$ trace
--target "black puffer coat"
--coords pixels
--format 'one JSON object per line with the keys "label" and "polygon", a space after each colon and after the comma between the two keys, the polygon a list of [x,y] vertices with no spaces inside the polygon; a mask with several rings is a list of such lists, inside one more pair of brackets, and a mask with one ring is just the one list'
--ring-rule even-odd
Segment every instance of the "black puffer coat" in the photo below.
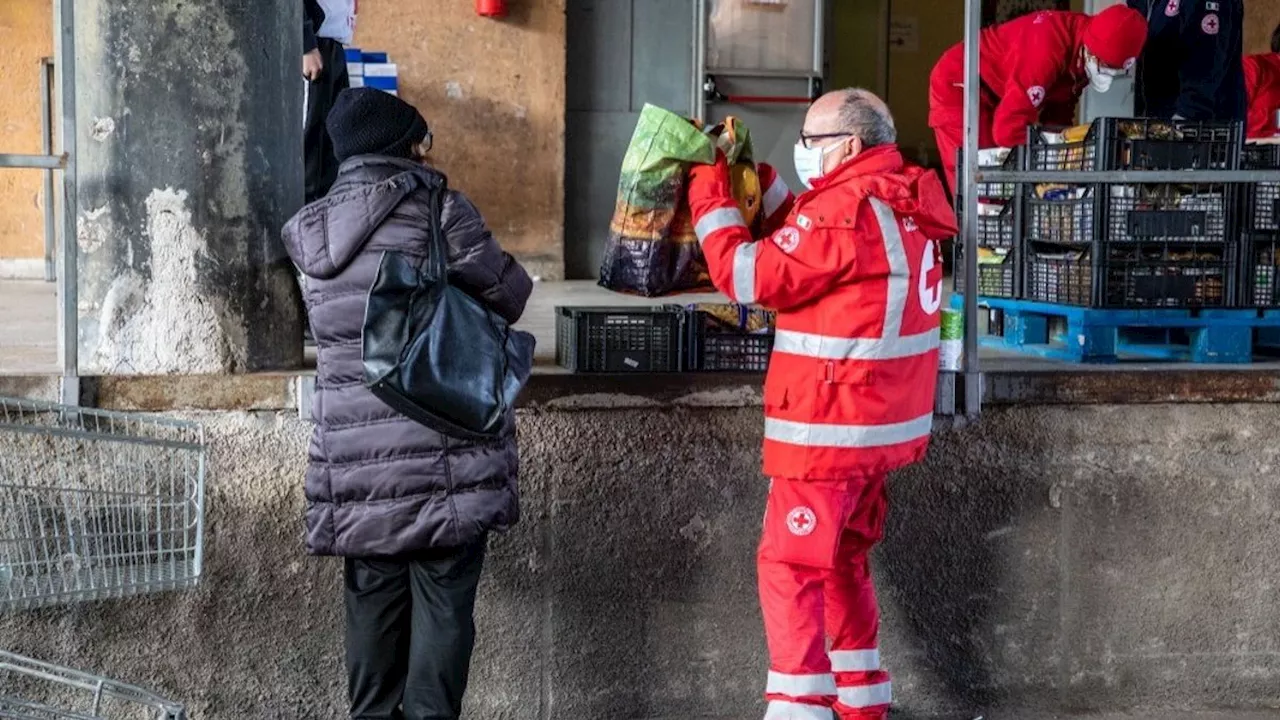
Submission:
{"label": "black puffer coat", "polygon": [[[439,175],[411,161],[364,155],[344,161],[336,183],[325,198],[304,208],[284,227],[284,241],[291,258],[307,277],[305,297],[318,350],[318,376],[313,408],[315,424],[306,479],[308,550],[313,554],[358,557],[402,556],[430,548],[462,546],[491,530],[504,530],[518,522],[518,461],[512,416],[501,439],[479,444],[447,437],[405,418],[375,397],[362,383],[362,327],[368,293],[385,250],[423,258],[428,254],[428,194],[411,174]],[[527,273],[493,238],[475,207],[460,193],[449,191],[444,200],[442,223],[449,249],[449,279],[513,323],[521,316],[533,285]]]}

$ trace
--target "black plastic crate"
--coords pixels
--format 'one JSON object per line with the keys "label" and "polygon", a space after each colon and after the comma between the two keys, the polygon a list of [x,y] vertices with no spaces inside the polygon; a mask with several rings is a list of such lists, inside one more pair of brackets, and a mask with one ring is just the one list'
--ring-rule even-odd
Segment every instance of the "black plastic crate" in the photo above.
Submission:
{"label": "black plastic crate", "polygon": [[1093,243],[1096,239],[1097,194],[1100,186],[1080,186],[1058,189],[1046,198],[1038,197],[1036,188],[1029,189],[1030,196],[1025,200],[1027,219],[1025,235],[1028,242],[1046,242],[1064,245]]}
{"label": "black plastic crate", "polygon": [[[1019,274],[1017,261],[1018,249],[980,249],[978,269],[978,296],[1005,298],[1017,298],[1019,294],[1017,284]],[[954,289],[957,294],[965,294],[967,287],[964,275],[964,260],[963,247],[957,244],[955,251],[955,260]]]}
{"label": "black plastic crate", "polygon": [[732,304],[692,306],[688,308],[688,369],[697,371],[762,373],[766,371],[774,343],[776,314],[769,311]]}
{"label": "black plastic crate", "polygon": [[584,373],[677,372],[683,370],[685,311],[677,306],[651,307],[556,307],[557,363],[570,371]]}
{"label": "black plastic crate", "polygon": [[1242,268],[1240,304],[1245,307],[1271,308],[1280,307],[1280,233],[1267,234],[1256,233],[1245,235]]}
{"label": "black plastic crate", "polygon": [[[977,183],[977,192],[980,201],[1001,200],[1008,200],[1017,197],[1017,183]],[[1002,162],[988,164],[983,162],[984,158],[979,157],[979,170],[999,170],[1012,171],[1021,169],[1024,149],[1020,147],[1011,148]],[[959,150],[957,157],[957,174],[963,173],[964,161],[963,150]],[[957,196],[957,208],[962,206]]]}
{"label": "black plastic crate", "polygon": [[[1280,182],[1265,182],[1245,185],[1244,231],[1249,232],[1263,232],[1280,231]],[[1280,145],[1270,144],[1252,144],[1244,146],[1244,169],[1272,170],[1280,170]]]}
{"label": "black plastic crate", "polygon": [[[1223,243],[1231,237],[1228,220],[1233,195],[1226,185],[1139,184],[1057,186],[1040,198],[1040,190],[1031,189],[1032,196],[1025,200],[1027,219],[1025,234],[1028,241],[1060,244],[1197,243]],[[1105,224],[1095,222],[1099,212],[1103,213]]]}
{"label": "black plastic crate", "polygon": [[[977,223],[977,242],[979,246],[1005,248],[1015,247],[1019,240],[1016,202],[1012,200],[1002,205],[984,202],[980,205]],[[962,219],[964,203],[957,203],[956,214],[958,219]]]}
{"label": "black plastic crate", "polygon": [[1084,140],[1066,143],[1055,143],[1047,140],[1043,132],[1055,133],[1057,130],[1034,127],[1028,129],[1028,170],[1235,170],[1240,168],[1244,134],[1243,123],[1230,121],[1194,121],[1116,118],[1100,118],[1094,121]]}
{"label": "black plastic crate", "polygon": [[1035,249],[1030,252],[1027,269],[1026,298],[1037,301],[1103,308],[1222,308],[1231,306],[1235,252],[1233,245],[1222,243],[1215,246],[1193,247],[1178,251],[1137,245],[1107,247],[1095,263],[1092,249],[1065,250],[1061,248],[1051,250]]}

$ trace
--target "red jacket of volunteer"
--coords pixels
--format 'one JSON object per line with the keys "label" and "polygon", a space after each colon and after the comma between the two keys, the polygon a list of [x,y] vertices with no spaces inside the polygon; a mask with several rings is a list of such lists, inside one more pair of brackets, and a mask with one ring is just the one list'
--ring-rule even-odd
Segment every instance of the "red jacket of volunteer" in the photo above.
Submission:
{"label": "red jacket of volunteer", "polygon": [[1246,56],[1243,61],[1243,66],[1248,103],[1247,122],[1247,137],[1252,138],[1267,138],[1277,135],[1275,112],[1280,109],[1280,53],[1265,53]]}
{"label": "red jacket of volunteer", "polygon": [[793,202],[784,223],[767,238],[754,242],[728,189],[728,171],[722,160],[716,167],[716,182],[693,182],[689,197],[698,235],[715,285],[737,302],[758,304],[778,311],[777,334],[765,386],[764,474],[774,477],[798,479],[844,479],[862,474],[888,472],[921,459],[930,435],[938,368],[939,314],[942,301],[942,267],[938,241],[956,234],[955,219],[936,173],[906,165],[896,146],[883,146],[865,151],[820,180]]}
{"label": "red jacket of volunteer", "polygon": [[[1087,14],[1065,11],[1041,11],[983,30],[980,37],[980,57],[981,99],[984,110],[990,113],[982,124],[989,126],[989,137],[994,146],[1012,147],[1024,144],[1027,126],[1039,123],[1065,126],[1074,124],[1076,104],[1088,81],[1082,59],[1083,35],[1091,19]],[[931,76],[930,127],[963,126],[964,48],[959,44],[946,51],[935,67]]]}

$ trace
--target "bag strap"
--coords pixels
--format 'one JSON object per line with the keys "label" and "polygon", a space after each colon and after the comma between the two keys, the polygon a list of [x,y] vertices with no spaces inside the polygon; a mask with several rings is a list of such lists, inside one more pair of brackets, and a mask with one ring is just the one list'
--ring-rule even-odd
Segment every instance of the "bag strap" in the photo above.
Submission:
{"label": "bag strap", "polygon": [[434,186],[430,188],[429,211],[430,233],[429,263],[436,282],[447,285],[447,254],[448,248],[442,225],[444,190],[441,186]]}
{"label": "bag strap", "polygon": [[443,203],[447,188],[447,182],[441,177],[424,171],[410,173],[412,185],[411,191],[420,187],[426,190],[428,194],[428,266],[433,280],[447,285],[447,258],[448,248],[442,225]]}

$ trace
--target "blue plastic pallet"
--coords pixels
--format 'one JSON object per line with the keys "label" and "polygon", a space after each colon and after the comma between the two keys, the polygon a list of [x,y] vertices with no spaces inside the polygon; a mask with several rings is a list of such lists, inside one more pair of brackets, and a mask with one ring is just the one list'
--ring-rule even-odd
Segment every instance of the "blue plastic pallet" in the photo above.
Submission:
{"label": "blue plastic pallet", "polygon": [[[1280,346],[1280,312],[1273,310],[1239,309],[1095,309],[1030,301],[979,297],[980,306],[1002,311],[1003,319],[1001,334],[984,336],[980,341],[986,346],[1075,363],[1114,363],[1122,356],[1136,356],[1146,359],[1197,363],[1236,364],[1252,362],[1256,332],[1259,344]],[[951,306],[958,309],[963,308],[963,295],[952,295]],[[1051,320],[1061,318],[1058,329],[1051,329]]]}

